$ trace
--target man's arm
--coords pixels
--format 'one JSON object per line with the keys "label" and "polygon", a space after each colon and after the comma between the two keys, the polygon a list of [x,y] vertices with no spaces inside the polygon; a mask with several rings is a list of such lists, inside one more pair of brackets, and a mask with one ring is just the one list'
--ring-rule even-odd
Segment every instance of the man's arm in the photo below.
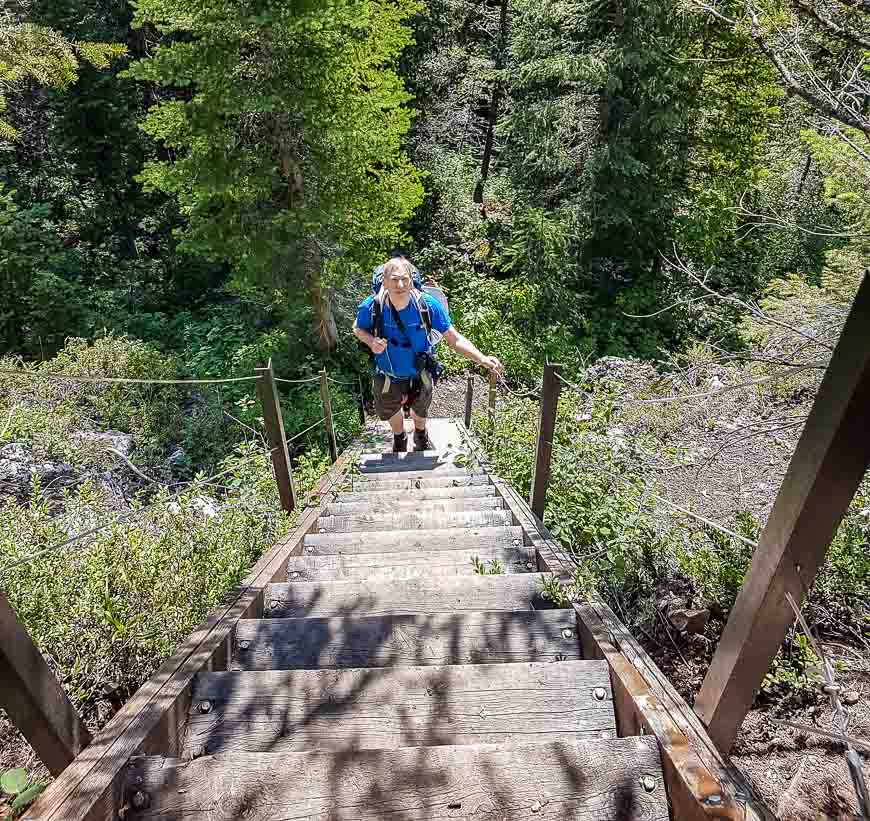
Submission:
{"label": "man's arm", "polygon": [[353,327],[353,332],[356,337],[370,348],[374,354],[380,354],[387,348],[387,340],[376,337],[367,331],[359,327],[355,320]]}
{"label": "man's arm", "polygon": [[481,353],[473,343],[457,331],[452,325],[444,334],[443,338],[446,343],[455,351],[466,358],[490,370],[500,373],[503,371],[503,365],[496,357],[488,356]]}

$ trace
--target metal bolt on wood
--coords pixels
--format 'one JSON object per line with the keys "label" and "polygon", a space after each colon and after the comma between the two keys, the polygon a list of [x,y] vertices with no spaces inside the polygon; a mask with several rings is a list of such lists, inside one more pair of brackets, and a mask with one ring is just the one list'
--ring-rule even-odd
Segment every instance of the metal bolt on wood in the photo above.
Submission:
{"label": "metal bolt on wood", "polygon": [[239,642],[239,648],[242,650],[248,650],[250,646],[250,641],[248,640],[243,640]]}
{"label": "metal bolt on wood", "polygon": [[643,789],[647,792],[653,792],[656,786],[656,782],[654,778],[650,776],[646,776],[642,779],[642,783]]}
{"label": "metal bolt on wood", "polygon": [[604,688],[598,687],[593,690],[593,695],[595,699],[599,701],[603,701],[606,696],[606,692]]}
{"label": "metal bolt on wood", "polygon": [[574,634],[573,632],[570,628],[566,628],[562,630],[562,636],[567,639],[568,639],[572,638]]}
{"label": "metal bolt on wood", "polygon": [[131,801],[133,807],[138,810],[146,808],[149,803],[149,798],[148,794],[141,791],[136,791],[133,795]]}
{"label": "metal bolt on wood", "polygon": [[273,600],[270,600],[270,609],[274,609],[278,607],[279,603],[279,601],[275,599],[271,599]]}
{"label": "metal bolt on wood", "polygon": [[206,700],[199,703],[199,713],[206,714],[210,712],[212,708],[212,705],[210,701]]}

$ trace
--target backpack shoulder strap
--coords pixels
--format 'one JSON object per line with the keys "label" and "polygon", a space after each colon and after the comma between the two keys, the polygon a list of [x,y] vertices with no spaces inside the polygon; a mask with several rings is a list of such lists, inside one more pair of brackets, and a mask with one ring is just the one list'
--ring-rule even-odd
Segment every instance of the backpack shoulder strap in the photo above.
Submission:
{"label": "backpack shoulder strap", "polygon": [[374,295],[372,306],[372,333],[377,337],[383,337],[383,315],[384,305],[387,295],[386,289],[381,288],[380,292]]}
{"label": "backpack shoulder strap", "polygon": [[429,306],[425,299],[425,293],[415,288],[412,292],[418,312],[424,325],[428,338],[432,330],[432,325],[431,314]]}

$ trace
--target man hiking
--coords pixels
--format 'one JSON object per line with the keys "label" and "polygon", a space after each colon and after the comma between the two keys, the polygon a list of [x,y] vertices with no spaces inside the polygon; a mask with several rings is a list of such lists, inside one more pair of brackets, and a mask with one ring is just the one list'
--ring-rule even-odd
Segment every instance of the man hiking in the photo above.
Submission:
{"label": "man hiking", "polygon": [[394,256],[385,264],[382,289],[361,302],[352,331],[374,354],[373,394],[376,411],[380,419],[389,422],[393,435],[393,452],[407,451],[407,436],[404,429],[403,404],[409,405],[414,424],[414,448],[418,451],[433,449],[425,427],[439,366],[433,355],[433,343],[441,338],[457,353],[496,373],[502,372],[503,366],[497,358],[483,355],[474,344],[456,331],[446,309],[438,300],[414,287],[412,266],[404,257]]}

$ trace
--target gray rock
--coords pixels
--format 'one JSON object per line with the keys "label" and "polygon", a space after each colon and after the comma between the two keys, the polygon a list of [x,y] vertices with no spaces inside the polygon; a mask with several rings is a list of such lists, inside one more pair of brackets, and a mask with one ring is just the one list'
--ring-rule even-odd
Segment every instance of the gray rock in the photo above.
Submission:
{"label": "gray rock", "polygon": [[219,509],[215,500],[208,497],[197,497],[191,500],[190,506],[193,510],[208,518],[215,518],[219,513]]}
{"label": "gray rock", "polygon": [[677,608],[669,611],[668,618],[672,625],[681,632],[685,630],[688,634],[702,634],[708,622],[710,615],[709,609],[697,609]]}
{"label": "gray rock", "polygon": [[858,691],[854,690],[844,691],[842,698],[843,703],[848,706],[852,706],[856,704],[860,701],[860,695]]}
{"label": "gray rock", "polygon": [[135,446],[134,437],[130,434],[112,430],[103,432],[86,431],[78,433],[75,437],[79,442],[86,443],[93,443],[102,448],[106,448],[110,447],[118,451],[126,457],[129,458]]}

